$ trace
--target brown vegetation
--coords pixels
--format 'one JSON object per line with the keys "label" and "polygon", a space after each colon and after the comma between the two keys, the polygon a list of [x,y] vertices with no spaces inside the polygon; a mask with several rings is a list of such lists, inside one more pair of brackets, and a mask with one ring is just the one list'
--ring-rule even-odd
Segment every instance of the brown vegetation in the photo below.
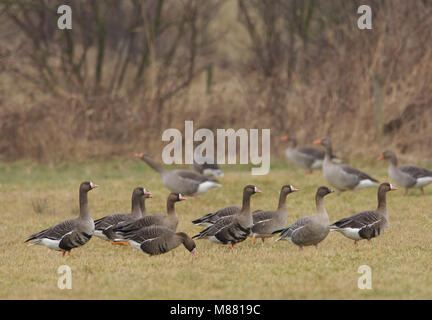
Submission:
{"label": "brown vegetation", "polygon": [[161,131],[172,126],[183,130],[185,120],[194,120],[195,128],[271,128],[275,152],[279,136],[291,129],[296,131],[302,144],[326,135],[333,139],[338,153],[349,155],[376,153],[390,146],[397,152],[411,152],[420,157],[432,157],[432,58],[432,2],[395,0],[369,1],[373,11],[373,30],[358,30],[357,25],[359,1],[279,0],[268,1],[254,0],[184,0],[69,1],[73,11],[73,31],[57,30],[57,8],[62,1],[16,1],[0,0],[0,155],[3,160],[28,158],[43,161],[53,161],[125,154],[138,150],[157,153],[161,147]]}

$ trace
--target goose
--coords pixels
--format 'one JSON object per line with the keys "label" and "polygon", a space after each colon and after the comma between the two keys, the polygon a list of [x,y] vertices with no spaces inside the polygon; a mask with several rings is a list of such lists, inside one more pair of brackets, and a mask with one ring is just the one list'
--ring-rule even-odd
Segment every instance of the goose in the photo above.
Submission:
{"label": "goose", "polygon": [[71,255],[71,250],[87,243],[91,238],[94,232],[94,222],[89,211],[87,193],[91,190],[99,186],[88,181],[80,183],[79,194],[79,199],[80,213],[78,218],[67,220],[57,224],[50,228],[41,231],[30,236],[25,242],[33,240],[28,246],[39,245],[43,245],[50,249],[58,251],[62,251],[62,257],[66,254]]}
{"label": "goose", "polygon": [[324,197],[334,191],[325,186],[321,186],[317,190],[315,198],[316,202],[317,213],[313,215],[300,218],[287,228],[273,232],[275,234],[280,232],[280,237],[274,241],[287,240],[295,244],[299,247],[299,250],[303,250],[303,246],[309,246],[314,245],[317,249],[319,243],[326,238],[330,230],[329,223],[330,225],[328,214],[324,206]]}
{"label": "goose", "polygon": [[364,239],[370,240],[370,239],[378,236],[387,228],[389,219],[386,204],[386,193],[395,190],[399,190],[386,182],[380,185],[378,189],[378,206],[376,210],[359,212],[347,218],[344,218],[330,225],[332,231],[338,231],[348,238],[354,240],[354,244],[357,245],[357,241]]}
{"label": "goose", "polygon": [[251,231],[252,240],[252,244],[254,244],[256,238],[261,238],[262,242],[264,243],[265,238],[272,237],[274,231],[284,228],[287,222],[287,216],[286,199],[289,194],[300,190],[290,185],[285,185],[281,187],[279,199],[277,210],[273,211],[260,211],[252,214],[253,220],[253,225]]}
{"label": "goose", "polygon": [[217,180],[211,177],[208,177],[193,171],[187,170],[166,170],[153,161],[150,157],[151,156],[141,153],[135,155],[138,157],[149,165],[153,169],[158,172],[161,176],[163,184],[173,193],[180,193],[191,196],[197,197],[197,196],[206,192],[210,189],[216,187],[221,187]]}
{"label": "goose", "polygon": [[167,214],[157,214],[147,215],[139,219],[132,221],[120,223],[113,227],[112,229],[115,234],[115,239],[117,244],[126,244],[121,242],[123,235],[140,229],[146,227],[153,225],[159,225],[164,226],[174,231],[175,231],[178,225],[178,218],[177,214],[175,210],[175,203],[177,202],[186,200],[187,199],[181,195],[183,194],[174,193],[170,193],[167,199]]}
{"label": "goose", "polygon": [[146,227],[133,231],[128,232],[124,234],[124,238],[128,241],[127,245],[139,250],[150,255],[150,256],[163,254],[177,247],[181,244],[194,256],[196,253],[196,244],[185,232],[178,232],[176,233],[172,230],[164,226],[153,225],[153,226]]}
{"label": "goose", "polygon": [[332,152],[332,146],[330,141],[327,137],[319,140],[314,141],[315,144],[319,144],[325,147],[326,151],[322,168],[323,174],[328,183],[337,189],[341,192],[348,190],[358,190],[363,188],[368,187],[378,186],[378,181],[367,174],[357,169],[347,165],[343,164],[339,165],[333,163],[330,159]]}
{"label": "goose", "polygon": [[199,173],[206,176],[212,176],[223,177],[224,175],[217,162],[214,156],[212,157],[207,155],[203,157],[203,149],[199,143],[201,142],[193,140],[189,139],[188,138],[187,143],[192,143],[194,152],[193,165],[194,170]]}
{"label": "goose", "polygon": [[426,169],[415,165],[409,164],[402,165],[398,166],[398,161],[395,155],[392,151],[386,150],[379,156],[378,160],[390,160],[390,165],[388,171],[389,177],[398,185],[405,188],[403,196],[406,196],[409,188],[420,188],[424,196],[425,193],[423,188],[432,182],[432,171]]}
{"label": "goose", "polygon": [[94,235],[102,239],[107,241],[111,241],[115,239],[115,235],[112,230],[112,228],[120,223],[125,222],[133,221],[138,219],[146,215],[145,200],[152,197],[151,193],[142,187],[138,187],[133,190],[132,197],[132,206],[131,213],[120,213],[109,215],[94,221],[95,225],[95,230]]}
{"label": "goose", "polygon": [[[294,133],[289,133],[291,134],[281,137],[281,141],[288,141],[290,145],[285,151],[285,155],[288,160],[299,167],[306,169],[308,173],[312,173],[313,169],[318,169],[322,168],[323,160],[324,162],[325,152],[317,148],[311,147],[297,147],[297,138]],[[332,162],[337,163],[341,163],[341,160],[336,157],[332,153],[331,158]]]}
{"label": "goose", "polygon": [[232,248],[237,243],[244,241],[250,233],[250,229],[253,224],[253,219],[250,210],[250,200],[251,196],[257,193],[262,193],[256,186],[248,185],[243,188],[243,200],[242,209],[237,213],[231,216],[222,217],[216,221],[216,223],[210,226],[191,238],[203,239],[206,238],[213,242],[224,244],[228,244]]}

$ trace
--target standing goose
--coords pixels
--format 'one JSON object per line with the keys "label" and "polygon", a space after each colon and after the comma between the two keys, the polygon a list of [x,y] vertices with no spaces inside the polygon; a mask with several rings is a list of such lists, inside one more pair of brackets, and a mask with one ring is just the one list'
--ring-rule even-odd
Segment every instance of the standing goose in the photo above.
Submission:
{"label": "standing goose", "polygon": [[323,165],[323,174],[328,183],[333,186],[341,192],[348,190],[356,190],[361,189],[367,187],[377,186],[378,181],[367,174],[352,167],[347,165],[340,165],[336,164],[331,161],[332,148],[330,140],[327,138],[322,138],[324,139],[314,141],[315,144],[323,145],[326,149]]}
{"label": "standing goose", "polygon": [[[285,151],[286,158],[299,167],[306,169],[308,173],[312,173],[312,169],[321,169],[325,156],[325,152],[317,148],[311,147],[297,147],[297,138],[294,133],[290,133],[289,135],[281,137],[281,141],[288,141],[290,145]],[[341,160],[337,158],[331,153],[331,160],[336,163],[341,163]]]}
{"label": "standing goose", "polygon": [[186,233],[180,232],[175,233],[174,231],[166,227],[154,225],[147,227],[141,229],[125,233],[124,237],[128,242],[129,245],[150,255],[160,255],[178,247],[181,243],[194,256],[196,253],[196,247],[195,243]]}
{"label": "standing goose", "polygon": [[243,202],[241,211],[231,216],[222,217],[214,224],[205,229],[198,234],[192,237],[200,239],[205,238],[217,243],[228,244],[232,249],[234,244],[244,241],[249,235],[253,224],[253,220],[250,208],[250,199],[253,194],[262,192],[258,188],[252,185],[247,185],[243,190]]}
{"label": "standing goose", "polygon": [[153,169],[158,172],[161,176],[163,184],[172,192],[186,194],[184,195],[196,196],[205,192],[212,188],[221,186],[216,179],[209,177],[203,175],[193,171],[187,170],[167,170],[163,168],[156,163],[147,155],[141,153],[135,155],[138,157],[149,165]]}
{"label": "standing goose", "polygon": [[334,191],[324,186],[320,186],[315,194],[317,213],[314,215],[303,217],[299,219],[287,228],[273,232],[276,233],[280,233],[280,237],[275,241],[283,240],[287,240],[299,246],[299,250],[303,250],[303,246],[309,246],[314,245],[317,249],[319,243],[326,238],[330,230],[329,224],[329,218],[326,210],[324,206],[324,197]]}
{"label": "standing goose", "polygon": [[[112,228],[115,235],[116,240],[122,239],[124,234],[136,231],[144,227],[147,227],[153,225],[159,225],[164,226],[174,231],[176,230],[178,223],[178,218],[177,214],[175,210],[175,202],[186,200],[181,194],[171,193],[167,199],[167,214],[158,214],[148,215],[141,218],[133,221],[120,223]],[[119,241],[116,241],[117,243],[124,244]]]}
{"label": "standing goose", "polygon": [[344,218],[336,222],[331,225],[331,230],[338,231],[348,238],[354,240],[355,246],[359,240],[366,239],[370,242],[370,239],[379,236],[387,227],[389,219],[386,204],[386,193],[390,191],[398,190],[389,183],[382,183],[378,189],[378,206],[376,210],[359,212],[347,218]]}
{"label": "standing goose", "polygon": [[388,171],[389,177],[398,185],[405,188],[403,196],[406,196],[409,188],[420,188],[424,196],[425,193],[423,188],[432,182],[432,171],[426,169],[415,165],[409,164],[402,165],[398,166],[397,163],[398,163],[397,159],[395,155],[392,151],[387,150],[379,156],[378,160],[382,160],[385,159],[390,161],[390,165]]}
{"label": "standing goose", "polygon": [[279,230],[285,227],[287,222],[287,216],[286,199],[289,194],[299,190],[291,185],[285,185],[281,188],[278,205],[276,211],[260,211],[252,215],[253,219],[253,225],[251,231],[252,240],[252,244],[256,243],[255,242],[255,238],[261,238],[263,243],[265,238],[272,237],[274,231]]}
{"label": "standing goose", "polygon": [[119,213],[106,216],[95,221],[95,236],[107,241],[113,241],[116,237],[112,229],[112,228],[120,223],[134,221],[146,215],[145,200],[148,198],[152,198],[152,193],[141,187],[138,187],[133,190],[132,197],[132,206],[131,213]]}
{"label": "standing goose", "polygon": [[67,252],[70,257],[72,249],[83,245],[89,241],[95,231],[94,222],[89,211],[87,193],[91,190],[99,186],[90,182],[82,182],[79,189],[79,196],[80,214],[78,218],[67,220],[60,223],[52,227],[39,232],[30,236],[25,242],[32,240],[36,240],[28,245],[43,245],[53,250],[62,251],[62,257]]}

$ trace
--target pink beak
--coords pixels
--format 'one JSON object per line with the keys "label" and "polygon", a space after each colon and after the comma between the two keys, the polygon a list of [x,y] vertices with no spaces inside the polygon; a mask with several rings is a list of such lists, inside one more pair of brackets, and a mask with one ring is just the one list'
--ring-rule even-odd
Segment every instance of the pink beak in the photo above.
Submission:
{"label": "pink beak", "polygon": [[100,186],[96,184],[93,184],[92,189],[97,188]]}
{"label": "pink beak", "polygon": [[398,188],[391,186],[391,191],[398,190]]}
{"label": "pink beak", "polygon": [[148,191],[145,191],[144,194],[149,196],[149,198],[152,198],[152,193]]}
{"label": "pink beak", "polygon": [[255,193],[262,193],[262,191],[260,189],[256,188],[255,191]]}
{"label": "pink beak", "polygon": [[195,255],[196,257],[197,253],[196,249],[194,249],[190,252],[194,257]]}

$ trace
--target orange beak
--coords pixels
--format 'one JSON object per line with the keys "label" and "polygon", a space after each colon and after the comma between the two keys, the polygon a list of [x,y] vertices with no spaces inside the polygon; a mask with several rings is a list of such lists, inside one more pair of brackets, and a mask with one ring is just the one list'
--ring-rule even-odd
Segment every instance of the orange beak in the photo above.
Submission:
{"label": "orange beak", "polygon": [[145,154],[142,153],[136,153],[135,156],[140,158]]}
{"label": "orange beak", "polygon": [[313,141],[313,144],[322,144],[322,143],[321,139],[320,139]]}
{"label": "orange beak", "polygon": [[279,139],[282,141],[287,141],[289,137],[286,135],[287,136],[283,136]]}
{"label": "orange beak", "polygon": [[384,155],[382,154],[381,153],[377,160],[383,160],[384,159]]}

